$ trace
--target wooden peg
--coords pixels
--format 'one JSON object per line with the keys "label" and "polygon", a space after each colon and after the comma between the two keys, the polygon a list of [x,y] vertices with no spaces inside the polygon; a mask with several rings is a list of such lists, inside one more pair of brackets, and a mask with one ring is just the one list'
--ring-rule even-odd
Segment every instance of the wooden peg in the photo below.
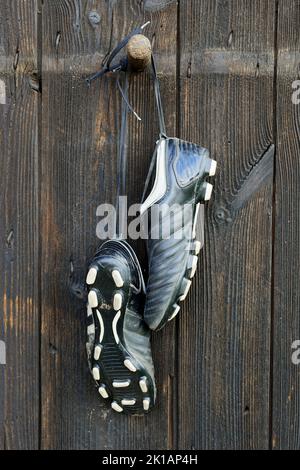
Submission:
{"label": "wooden peg", "polygon": [[151,55],[152,51],[151,44],[148,38],[141,34],[133,35],[129,41],[127,47],[127,51],[128,61],[132,69],[136,72],[142,72],[150,64],[151,60]]}

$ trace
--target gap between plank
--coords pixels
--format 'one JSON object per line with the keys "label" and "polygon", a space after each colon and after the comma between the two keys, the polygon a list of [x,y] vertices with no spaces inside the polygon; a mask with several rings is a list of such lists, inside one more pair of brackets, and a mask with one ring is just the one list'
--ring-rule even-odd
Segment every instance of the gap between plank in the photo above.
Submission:
{"label": "gap between plank", "polygon": [[[175,363],[174,368],[175,376],[174,399],[174,413],[176,410],[175,416],[173,422],[173,450],[179,450],[179,415],[180,411],[179,400],[179,375],[180,371],[179,364],[179,327],[180,329],[179,320],[178,316],[175,320],[175,330],[176,334],[175,339]],[[180,85],[180,77],[181,55],[181,48],[180,25],[180,7],[181,5],[180,0],[178,0],[177,5],[177,27],[176,50],[176,100],[175,110],[176,114],[176,137],[180,139],[180,126],[181,122],[180,107],[181,90]]]}
{"label": "gap between plank", "polygon": [[41,227],[40,227],[42,218],[41,215],[41,205],[42,183],[41,179],[42,171],[42,162],[40,158],[42,146],[42,93],[43,89],[42,80],[42,56],[43,52],[42,43],[42,33],[43,35],[42,24],[43,0],[37,0],[37,9],[36,13],[37,17],[36,22],[37,20],[37,74],[40,86],[40,91],[37,98],[38,102],[37,115],[37,142],[38,148],[37,152],[38,156],[37,166],[38,178],[38,223],[37,225],[39,230],[38,239],[38,309],[39,331],[39,374],[38,372],[39,380],[39,410],[38,427],[39,425],[38,434],[38,449],[41,450],[42,446],[42,246]]}
{"label": "gap between plank", "polygon": [[271,266],[271,307],[270,330],[270,357],[269,361],[270,365],[269,378],[269,450],[273,450],[273,402],[274,382],[273,384],[274,376],[274,305],[275,283],[275,244],[276,210],[276,168],[277,146],[277,85],[278,63],[278,36],[279,14],[279,0],[276,0],[275,5],[274,44],[274,65],[273,88],[273,139],[275,147],[274,156],[273,181],[272,210],[272,243]]}

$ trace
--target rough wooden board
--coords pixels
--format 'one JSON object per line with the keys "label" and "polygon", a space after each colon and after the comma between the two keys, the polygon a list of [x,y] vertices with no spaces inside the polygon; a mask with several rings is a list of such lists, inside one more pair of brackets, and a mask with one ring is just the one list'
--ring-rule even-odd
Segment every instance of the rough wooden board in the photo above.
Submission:
{"label": "rough wooden board", "polygon": [[300,203],[299,198],[300,184],[299,180],[300,170],[300,105],[294,105],[292,101],[293,90],[292,85],[295,80],[299,80],[299,62],[300,40],[299,35],[300,13],[300,3],[295,0],[286,1],[280,0],[278,14],[278,63],[277,86],[277,149],[276,172],[276,208],[275,231],[274,268],[274,348],[273,371],[273,429],[272,444],[274,449],[300,449],[300,366],[292,364],[292,343],[300,338],[300,312],[299,291],[300,279],[299,275],[300,241],[299,227],[300,219]]}
{"label": "rough wooden board", "polygon": [[[299,107],[292,105],[292,81],[299,79],[299,32],[300,16],[298,0],[260,1],[180,0],[181,24],[179,35],[182,50],[176,49],[176,1],[150,0],[132,2],[111,1],[43,0],[43,37],[38,39],[38,5],[36,0],[0,0],[0,78],[5,84],[5,101],[0,88],[0,166],[1,204],[0,294],[3,306],[0,312],[0,340],[5,339],[7,346],[7,366],[0,365],[0,449],[33,449],[39,446],[39,270],[42,262],[42,369],[43,448],[132,448],[159,449],[171,447],[190,448],[266,448],[271,436],[273,449],[298,449],[300,444],[299,409],[299,368],[291,363],[291,343],[299,338],[299,214]],[[158,68],[161,73],[163,100],[167,105],[169,134],[175,133],[176,113],[176,55],[181,54],[180,132],[182,136],[208,146],[220,164],[214,201],[209,206],[205,227],[206,245],[200,260],[200,268],[182,317],[178,321],[178,347],[179,372],[174,365],[174,323],[153,337],[159,391],[159,407],[146,420],[117,417],[101,405],[85,365],[84,307],[68,293],[81,287],[82,270],[97,245],[95,209],[100,202],[113,201],[116,181],[115,138],[118,127],[115,109],[120,109],[120,100],[111,79],[99,83],[88,92],[80,79],[98,67],[106,51],[135,25],[149,18],[153,19],[148,37],[155,31]],[[157,132],[152,88],[149,78],[144,75],[131,78],[130,101],[143,119],[142,125],[130,116],[129,161],[130,202],[138,201]],[[277,146],[277,157],[273,303],[274,311],[274,346],[270,348],[271,274],[271,204],[274,140]],[[273,90],[275,6],[278,2],[277,140],[273,138]],[[41,39],[43,43],[43,114],[42,153],[38,153],[39,81],[37,76]],[[269,437],[269,387],[272,393],[273,411]],[[39,190],[42,198],[42,231],[39,230]],[[95,15],[89,13],[96,10],[100,12],[100,24]],[[143,247],[138,243],[139,255],[143,257]],[[271,354],[273,369],[268,367]],[[42,245],[40,258],[39,237]]]}
{"label": "rough wooden board", "polygon": [[[87,89],[83,77],[95,71],[110,48],[136,26],[148,19],[139,1],[122,2],[107,1],[66,1],[43,3],[43,30],[42,175],[42,312],[42,448],[59,449],[159,449],[173,446],[174,433],[172,420],[174,336],[172,327],[155,337],[154,344],[159,393],[158,406],[148,418],[130,418],[118,415],[110,410],[99,397],[87,369],[85,347],[85,306],[69,292],[78,288],[87,263],[99,243],[95,235],[97,206],[104,202],[114,203],[117,171],[117,140],[119,125],[117,117],[120,109],[120,97],[113,77],[103,79]],[[153,117],[154,94],[149,78],[132,77],[130,101],[143,119],[142,126],[130,115],[129,168],[128,186],[131,202],[138,202],[157,132],[157,124]],[[170,67],[169,75],[162,76],[164,100],[169,107],[169,123],[173,122],[176,104],[173,100],[176,61],[169,59],[176,55],[176,31],[177,9],[175,4],[166,10],[151,15],[152,25],[147,34],[156,33],[155,44],[160,53],[159,64],[163,58]],[[91,11],[98,12],[101,20],[97,26],[90,23],[89,15]]]}
{"label": "rough wooden board", "polygon": [[[266,0],[218,1],[194,0],[180,3],[180,83],[181,87],[180,106],[180,136],[199,143],[209,148],[219,164],[215,185],[215,196],[208,206],[205,231],[206,243],[189,299],[179,320],[179,377],[179,448],[230,449],[250,449],[267,448],[269,441],[269,399],[271,292],[272,212],[272,176],[273,158],[265,155],[273,140],[273,89],[275,2]],[[251,195],[247,182],[259,164],[268,174],[262,184],[254,184]]]}
{"label": "rough wooden board", "polygon": [[5,98],[0,105],[0,146],[1,150],[0,167],[0,218],[1,222],[0,279],[0,292],[2,307],[0,311],[0,339],[6,341],[7,357],[7,364],[0,367],[0,449],[37,449],[39,444],[39,289],[38,198],[38,159],[37,146],[38,142],[37,123],[38,95],[31,87],[37,66],[36,32],[37,28],[37,3],[33,0],[15,2],[0,0],[1,17],[0,26],[0,78],[5,85]]}

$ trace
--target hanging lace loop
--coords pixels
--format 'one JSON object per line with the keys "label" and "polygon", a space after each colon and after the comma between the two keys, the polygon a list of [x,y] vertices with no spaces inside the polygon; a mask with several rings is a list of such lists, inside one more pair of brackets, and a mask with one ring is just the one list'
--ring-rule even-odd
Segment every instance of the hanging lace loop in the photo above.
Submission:
{"label": "hanging lace loop", "polygon": [[143,30],[150,22],[149,21],[140,27],[136,28],[119,43],[106,58],[103,62],[103,68],[91,76],[85,79],[89,87],[93,81],[99,78],[108,72],[127,71],[128,67],[128,61],[127,57],[123,57],[118,64],[112,64],[112,62],[119,52],[126,46],[129,41],[134,35],[141,34]]}
{"label": "hanging lace loop", "polygon": [[[128,111],[132,112],[137,119],[141,122],[141,119],[129,103],[128,99],[129,81],[128,73],[125,73],[124,82],[124,89],[121,85],[119,75],[117,78],[117,85],[122,97],[121,127],[120,134],[118,152],[118,168],[117,183],[116,206],[117,221],[116,234],[116,238],[122,238],[122,223],[119,223],[119,217],[120,209],[119,205],[120,197],[126,194],[126,182],[127,152],[127,125],[128,127],[127,117]],[[150,22],[146,22],[143,26],[135,29],[121,41],[103,61],[103,65],[102,69],[86,79],[88,86],[95,80],[103,76],[107,73],[125,72],[129,71],[128,57],[123,57],[115,64],[114,60],[119,53],[128,43],[132,36],[137,34],[141,34],[143,30]],[[155,101],[158,115],[159,125],[159,133],[160,139],[167,139],[165,122],[161,97],[160,88],[155,62],[153,55],[151,53],[151,68],[155,94]],[[154,167],[156,158],[155,152],[151,162],[145,186],[145,191],[147,190]]]}

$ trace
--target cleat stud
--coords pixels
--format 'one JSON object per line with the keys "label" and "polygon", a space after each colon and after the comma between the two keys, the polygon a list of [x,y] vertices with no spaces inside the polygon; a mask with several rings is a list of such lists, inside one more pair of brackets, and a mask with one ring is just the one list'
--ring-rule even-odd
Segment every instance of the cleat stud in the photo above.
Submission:
{"label": "cleat stud", "polygon": [[135,405],[136,401],[136,399],[123,399],[121,402],[122,405],[127,406],[131,406]]}
{"label": "cleat stud", "polygon": [[119,404],[118,406],[118,403],[114,401],[114,402],[111,403],[111,408],[116,411],[120,413],[124,410],[123,409]]}
{"label": "cleat stud", "polygon": [[147,383],[147,379],[146,378],[142,378],[141,380],[140,378],[139,384],[140,388],[143,393],[147,393],[148,391]]}
{"label": "cleat stud", "polygon": [[212,185],[209,183],[205,183],[205,190],[204,197],[204,201],[209,201],[211,198],[213,189],[213,185]]}
{"label": "cleat stud", "polygon": [[113,270],[112,272],[112,276],[115,284],[117,288],[119,288],[123,287],[124,283],[124,282],[120,273],[118,270]]}
{"label": "cleat stud", "polygon": [[145,398],[143,401],[143,409],[146,411],[148,411],[150,406],[150,398]]}
{"label": "cleat stud", "polygon": [[122,295],[120,293],[116,293],[114,296],[113,303],[113,307],[115,311],[119,311],[121,309],[122,305]]}
{"label": "cleat stud", "polygon": [[184,283],[185,287],[184,288],[184,292],[180,298],[179,299],[181,302],[185,300],[187,296],[192,283],[190,280],[184,279]]}
{"label": "cleat stud", "polygon": [[101,345],[96,345],[95,349],[94,350],[94,358],[97,362],[99,360],[102,350],[102,349]]}
{"label": "cleat stud", "polygon": [[192,279],[195,275],[197,269],[198,257],[196,256],[192,256],[192,257],[189,268],[191,270],[189,278]]}
{"label": "cleat stud", "polygon": [[129,386],[130,384],[130,380],[124,381],[115,381],[117,380],[113,381],[113,384],[112,384],[114,388],[125,388]]}
{"label": "cleat stud", "polygon": [[169,319],[168,321],[172,321],[178,314],[180,310],[180,306],[178,304],[177,306],[176,304],[175,309],[173,313]]}
{"label": "cleat stud", "polygon": [[92,290],[91,290],[88,295],[88,301],[91,308],[96,308],[98,305],[98,299],[96,291]]}
{"label": "cleat stud", "polygon": [[95,283],[98,271],[97,270],[95,267],[93,267],[89,269],[86,279],[86,284],[91,285]]}
{"label": "cleat stud", "polygon": [[201,247],[201,242],[199,241],[195,241],[194,244],[194,249],[195,255],[198,255],[200,253]]}
{"label": "cleat stud", "polygon": [[109,396],[106,390],[106,389],[105,385],[101,385],[98,390],[100,395],[105,399],[107,399]]}
{"label": "cleat stud", "polygon": [[136,368],[129,359],[126,359],[124,362],[125,368],[126,366],[128,370],[129,369],[132,372],[136,372],[137,369]]}
{"label": "cleat stud", "polygon": [[217,167],[217,162],[215,160],[211,160],[211,164],[209,172],[209,175],[210,177],[215,176]]}
{"label": "cleat stud", "polygon": [[100,372],[99,367],[95,366],[92,370],[93,377],[95,381],[99,381],[100,379]]}

